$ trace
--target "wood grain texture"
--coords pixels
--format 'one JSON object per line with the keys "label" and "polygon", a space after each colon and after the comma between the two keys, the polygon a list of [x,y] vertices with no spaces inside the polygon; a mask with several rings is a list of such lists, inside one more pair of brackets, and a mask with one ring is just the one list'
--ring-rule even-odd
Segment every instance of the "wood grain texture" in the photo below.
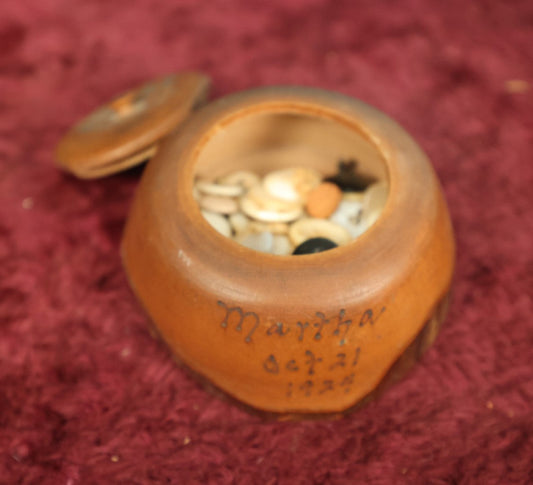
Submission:
{"label": "wood grain texture", "polygon": [[55,157],[59,167],[81,178],[98,178],[116,173],[143,162],[152,157],[160,140],[174,130],[188,117],[191,112],[206,100],[210,82],[209,78],[203,74],[192,72],[181,72],[150,81],[117,97],[95,110],[73,126],[64,136],[56,148]]}
{"label": "wood grain texture", "polygon": [[[237,399],[265,411],[288,413],[342,412],[373,392],[392,366],[417,337],[434,308],[449,290],[453,269],[454,251],[453,236],[447,210],[432,168],[419,147],[394,121],[364,103],[333,93],[305,88],[265,88],[233,95],[201,110],[179,134],[168,140],[145,173],[132,208],[122,246],[124,262],[132,286],[172,350],[188,366]],[[320,254],[297,257],[281,257],[260,254],[242,247],[213,231],[203,219],[191,192],[195,173],[264,167],[262,157],[251,157],[255,150],[267,152],[270,160],[290,163],[303,138],[310,153],[316,147],[321,156],[309,161],[324,173],[331,171],[341,154],[356,157],[367,173],[384,174],[390,186],[388,201],[378,222],[366,233],[348,245]],[[273,151],[288,150],[292,157],[271,157]],[[217,160],[204,154],[219,153]]]}

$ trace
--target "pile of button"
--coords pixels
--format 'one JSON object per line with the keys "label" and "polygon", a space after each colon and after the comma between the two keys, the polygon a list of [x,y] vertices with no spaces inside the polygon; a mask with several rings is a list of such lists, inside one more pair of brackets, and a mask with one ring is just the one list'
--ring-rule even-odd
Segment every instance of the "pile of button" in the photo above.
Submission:
{"label": "pile of button", "polygon": [[276,255],[304,254],[315,253],[343,245],[358,237],[376,221],[385,204],[389,188],[382,182],[375,182],[363,187],[359,184],[346,185],[339,176],[326,178],[316,170],[306,167],[293,167],[270,172],[262,178],[250,171],[238,170],[213,180],[197,178],[194,187],[194,195],[207,222],[220,233],[251,249]]}

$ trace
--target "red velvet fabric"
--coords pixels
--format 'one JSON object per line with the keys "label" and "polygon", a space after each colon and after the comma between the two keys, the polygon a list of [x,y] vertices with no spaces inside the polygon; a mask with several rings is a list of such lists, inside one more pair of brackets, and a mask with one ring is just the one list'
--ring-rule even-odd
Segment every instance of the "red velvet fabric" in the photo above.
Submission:
{"label": "red velvet fabric", "polygon": [[[266,2],[231,0],[160,2],[153,0],[42,0],[2,1],[0,13],[0,484],[109,484],[188,483],[247,484],[361,483],[502,484],[533,483],[533,371],[532,367],[533,211],[533,89],[526,83],[533,83],[533,3],[529,0],[429,1],[273,0]],[[155,76],[180,69],[198,69],[214,77],[214,96],[266,84],[304,84],[340,91],[375,105],[401,122],[428,152],[445,189],[457,235],[458,257],[454,298],[449,317],[435,345],[403,382],[362,410],[337,421],[267,422],[211,395],[175,365],[164,345],[150,335],[149,322],[127,285],[118,252],[122,230],[140,170],[92,182],[79,181],[58,171],[52,164],[53,147],[70,124],[110,97]]]}

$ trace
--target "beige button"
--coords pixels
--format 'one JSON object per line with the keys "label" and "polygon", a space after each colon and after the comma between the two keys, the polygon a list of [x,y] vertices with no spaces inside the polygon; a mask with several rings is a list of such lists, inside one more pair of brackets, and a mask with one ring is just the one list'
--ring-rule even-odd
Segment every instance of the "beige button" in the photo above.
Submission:
{"label": "beige button", "polygon": [[260,184],[251,188],[240,200],[240,205],[243,212],[250,217],[265,222],[288,222],[297,219],[302,213],[302,207],[300,203],[292,201],[284,200],[275,197],[268,193]]}
{"label": "beige button", "polygon": [[343,245],[347,243],[352,239],[347,229],[335,223],[325,219],[311,218],[302,218],[292,224],[289,229],[289,236],[292,243],[296,246],[311,238],[320,237],[326,238],[334,242],[338,245]]}
{"label": "beige button", "polygon": [[229,216],[229,221],[232,228],[237,235],[248,231],[251,222],[249,218],[241,212],[237,212]]}
{"label": "beige button", "polygon": [[347,191],[348,192],[343,192],[342,196],[342,200],[345,201],[354,202],[358,202],[361,204],[363,203],[364,197],[365,192]]}
{"label": "beige button", "polygon": [[221,234],[226,237],[231,237],[231,228],[228,220],[223,216],[219,214],[203,210],[202,209],[202,214],[205,219],[215,230]]}
{"label": "beige button", "polygon": [[205,210],[212,212],[223,214],[232,214],[237,212],[239,207],[238,203],[235,199],[228,197],[217,196],[211,195],[205,195],[200,198],[199,203],[200,207]]}
{"label": "beige button", "polygon": [[388,195],[388,186],[383,183],[378,183],[370,186],[365,192],[362,210],[362,224],[367,228],[376,222],[386,203]]}
{"label": "beige button", "polygon": [[289,229],[289,224],[282,222],[269,222],[255,221],[251,221],[249,227],[251,231],[258,232],[268,231],[274,234],[287,234]]}
{"label": "beige button", "polygon": [[197,180],[196,185],[197,189],[202,193],[208,195],[230,197],[237,197],[243,194],[244,190],[243,186],[237,185],[230,185],[213,183],[208,181],[202,180]]}
{"label": "beige button", "polygon": [[244,187],[245,189],[249,189],[255,185],[260,184],[260,179],[258,175],[250,171],[244,170],[239,170],[230,173],[218,179],[217,182],[221,184],[228,185],[236,185]]}
{"label": "beige button", "polygon": [[246,247],[260,252],[269,253],[272,251],[273,241],[273,237],[272,233],[268,232],[262,232],[258,233],[250,233],[238,238],[237,242]]}
{"label": "beige button", "polygon": [[266,191],[277,198],[290,201],[305,202],[307,195],[312,189],[320,184],[322,177],[318,171],[309,168],[297,167],[272,172],[266,175],[263,180],[263,185]]}
{"label": "beige button", "polygon": [[291,255],[294,249],[294,247],[291,242],[288,236],[284,234],[277,234],[273,236],[272,254],[277,255]]}

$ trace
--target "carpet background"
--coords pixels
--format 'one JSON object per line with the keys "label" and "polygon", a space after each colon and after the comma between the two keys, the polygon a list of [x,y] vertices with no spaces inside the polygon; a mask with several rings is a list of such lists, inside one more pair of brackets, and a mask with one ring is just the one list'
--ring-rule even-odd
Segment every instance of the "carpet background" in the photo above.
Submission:
{"label": "carpet background", "polygon": [[[533,311],[533,89],[519,79],[533,84],[533,3],[529,1],[380,1],[272,0],[268,2],[229,0],[161,2],[152,1],[6,0],[0,5],[0,484],[106,484],[187,483],[254,484],[361,483],[500,484],[533,483]],[[438,340],[407,378],[365,409],[339,420],[289,423],[266,422],[212,396],[175,366],[165,346],[151,336],[147,319],[128,287],[118,253],[121,232],[141,170],[91,182],[79,181],[53,168],[52,149],[68,127],[91,109],[140,82],[180,69],[197,69],[212,75],[215,97],[254,86],[286,83],[318,86],[355,96],[389,113],[409,130],[431,157],[444,187],[456,231],[458,252],[454,303]]]}

